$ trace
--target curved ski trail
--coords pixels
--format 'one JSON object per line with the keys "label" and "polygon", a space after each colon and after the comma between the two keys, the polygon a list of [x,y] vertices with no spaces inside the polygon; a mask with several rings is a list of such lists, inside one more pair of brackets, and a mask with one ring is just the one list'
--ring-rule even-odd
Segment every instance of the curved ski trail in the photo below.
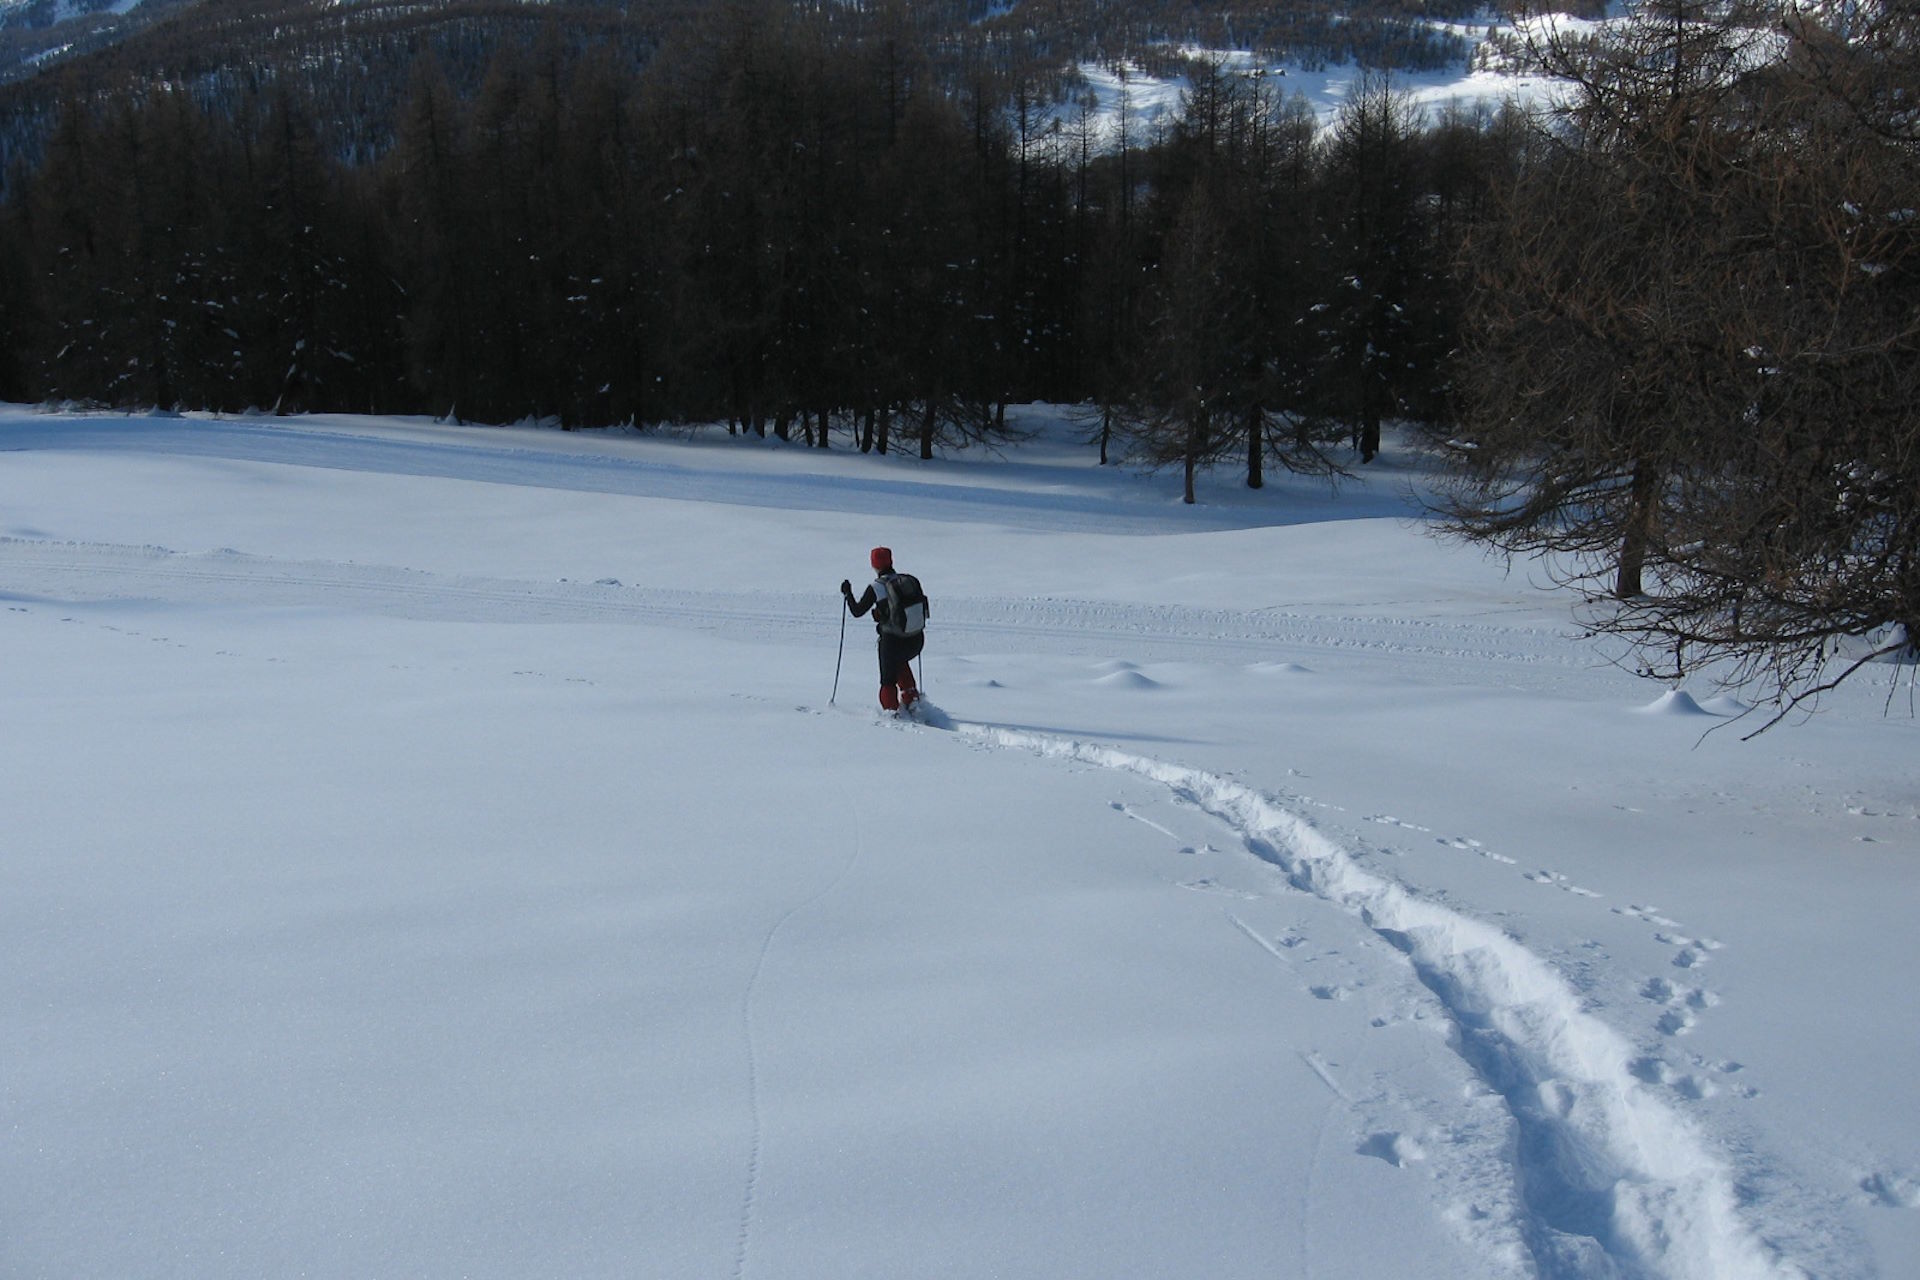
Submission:
{"label": "curved ski trail", "polygon": [[731,1279],[742,1280],[748,1273],[760,1192],[765,1134],[762,1094],[762,1055],[755,1013],[756,998],[766,964],[780,934],[793,919],[834,893],[848,878],[865,853],[865,834],[859,820],[860,807],[842,791],[855,820],[855,837],[852,849],[832,879],[776,916],[763,936],[741,998],[741,1026],[746,1064],[746,1083],[749,1133]]}
{"label": "curved ski trail", "polygon": [[1549,1280],[1753,1280],[1804,1277],[1807,1272],[1780,1257],[1741,1216],[1732,1175],[1691,1122],[1669,1106],[1634,1073],[1640,1055],[1620,1033],[1584,1009],[1576,992],[1552,966],[1499,929],[1414,894],[1402,885],[1363,869],[1342,846],[1300,816],[1250,787],[1217,775],[1087,742],[953,721],[952,727],[976,741],[1142,776],[1233,827],[1253,854],[1282,871],[1293,886],[1345,910],[1407,957],[1418,980],[1440,1000],[1459,1031],[1455,1046],[1470,1067],[1503,1098],[1514,1125],[1513,1171],[1523,1208],[1519,1227],[1540,1275]]}

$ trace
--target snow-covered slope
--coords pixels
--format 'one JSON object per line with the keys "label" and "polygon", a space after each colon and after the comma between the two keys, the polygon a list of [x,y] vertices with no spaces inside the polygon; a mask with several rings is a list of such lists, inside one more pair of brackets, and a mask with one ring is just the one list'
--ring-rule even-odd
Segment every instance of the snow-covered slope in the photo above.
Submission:
{"label": "snow-covered slope", "polygon": [[99,0],[89,3],[84,0],[56,0],[52,5],[40,5],[38,0],[0,0],[0,21],[38,8],[35,21],[54,25],[97,13],[125,14],[140,4],[142,0]]}
{"label": "snow-covered slope", "polygon": [[[1603,25],[1554,14],[1541,15],[1522,27],[1494,13],[1470,24],[1434,22],[1435,29],[1459,38],[1471,52],[1460,65],[1438,70],[1394,71],[1383,80],[1434,123],[1446,112],[1493,113],[1508,104],[1532,106],[1548,103],[1565,92],[1564,84],[1539,72],[1530,60],[1492,51],[1491,38],[1523,48],[1574,33],[1589,34]],[[1138,68],[1084,63],[1076,67],[1081,97],[1091,104],[1091,125],[1099,142],[1114,147],[1122,135],[1122,115],[1131,145],[1140,147],[1178,119],[1189,83],[1184,77],[1156,75]],[[1303,99],[1323,125],[1332,125],[1345,102],[1369,72],[1355,63],[1314,64],[1278,61],[1245,50],[1186,49],[1191,57],[1214,60],[1235,75],[1263,77],[1279,97]],[[1061,107],[1061,125],[1074,125],[1078,107]]]}
{"label": "snow-covered slope", "polygon": [[[1293,479],[1251,495],[1220,476],[1186,509],[1174,481],[1097,466],[1054,413],[1028,413],[1042,440],[1007,457],[924,463],[707,437],[691,441],[345,419],[274,422],[62,417],[0,410],[0,608],[8,838],[0,853],[1,1273],[10,1275],[1902,1277],[1920,1251],[1920,1121],[1913,1108],[1920,737],[1904,687],[1862,686],[1750,743],[1714,691],[1644,687],[1588,646],[1528,576],[1423,536],[1408,498],[1422,474],[1401,452],[1336,494]],[[836,588],[879,542],[927,583],[935,613],[923,678],[940,710],[923,726],[877,715],[866,624],[841,625]]]}

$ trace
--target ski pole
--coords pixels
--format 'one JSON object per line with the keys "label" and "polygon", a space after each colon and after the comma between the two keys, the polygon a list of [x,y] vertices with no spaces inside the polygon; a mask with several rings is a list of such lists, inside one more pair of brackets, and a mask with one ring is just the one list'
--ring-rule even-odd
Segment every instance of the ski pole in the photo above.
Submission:
{"label": "ski pole", "polygon": [[837,697],[837,691],[844,654],[845,623],[848,611],[844,596],[840,619],[840,633],[839,650],[836,660],[836,667],[832,694],[830,695],[829,704],[831,707]]}

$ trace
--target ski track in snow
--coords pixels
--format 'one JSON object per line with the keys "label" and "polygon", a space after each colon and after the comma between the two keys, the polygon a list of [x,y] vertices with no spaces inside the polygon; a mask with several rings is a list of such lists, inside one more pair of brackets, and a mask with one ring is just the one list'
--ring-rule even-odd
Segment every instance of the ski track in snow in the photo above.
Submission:
{"label": "ski track in snow", "polygon": [[[1497,928],[1429,900],[1360,866],[1349,852],[1306,819],[1246,785],[1203,771],[1082,741],[986,725],[946,722],[973,741],[1141,776],[1233,828],[1252,854],[1281,871],[1293,888],[1341,908],[1406,957],[1418,981],[1438,999],[1459,1032],[1450,1044],[1505,1104],[1516,1137],[1509,1154],[1523,1218],[1516,1225],[1545,1280],[1753,1280],[1804,1277],[1807,1272],[1775,1255],[1741,1214],[1733,1173],[1713,1154],[1699,1130],[1655,1091],[1665,1086],[1681,1097],[1703,1097],[1663,1063],[1639,1054],[1620,1033],[1583,1008],[1578,992],[1549,964]],[[1667,1009],[1659,1028],[1668,1035],[1685,1034],[1697,1012],[1718,1002],[1707,990],[1663,976],[1648,980],[1640,994]],[[1668,931],[1655,936],[1676,948],[1674,967],[1688,976],[1720,944],[1671,932],[1679,927],[1649,906],[1613,909]],[[1398,1132],[1374,1133],[1358,1150],[1397,1165],[1424,1157],[1416,1142]],[[1277,959],[1289,959],[1280,947],[1228,911],[1228,922]],[[1338,1081],[1310,1054],[1302,1058],[1336,1096],[1348,1097]]]}
{"label": "ski track in snow", "polygon": [[833,893],[853,872],[865,852],[864,827],[860,824],[860,805],[841,786],[848,811],[854,814],[855,836],[852,849],[834,876],[825,884],[784,911],[770,924],[762,940],[741,999],[741,1020],[746,1062],[748,1106],[750,1130],[732,1274],[733,1280],[741,1280],[747,1274],[761,1180],[764,1131],[761,1091],[761,1053],[756,1029],[755,1002],[764,968],[780,934],[791,920]]}
{"label": "ski track in snow", "polygon": [[[1683,1099],[1697,1103],[1722,1093],[1722,1079],[1738,1075],[1745,1067],[1737,1061],[1712,1061],[1700,1055],[1686,1055],[1694,1071],[1677,1068],[1658,1053],[1649,1052],[1632,1063],[1633,1074],[1645,1083],[1665,1087]],[[1660,1009],[1652,1027],[1660,1036],[1677,1039],[1692,1033],[1702,1013],[1721,1004],[1721,997],[1710,988],[1678,982],[1665,975],[1653,975],[1637,988],[1639,996]],[[1676,949],[1669,963],[1691,976],[1724,944],[1710,938],[1695,938],[1679,932],[1679,923],[1660,914],[1656,907],[1636,905],[1609,908],[1612,914],[1654,926],[1653,941]],[[1605,895],[1580,885],[1563,873],[1543,868],[1520,872],[1526,881],[1597,902]],[[1519,867],[1519,861],[1488,848],[1479,839],[1459,836],[1436,838],[1439,847],[1466,852],[1497,863]],[[1429,836],[1430,828],[1382,814],[1369,816],[1364,821]],[[1742,1082],[1733,1091],[1742,1098],[1759,1097],[1759,1088]]]}

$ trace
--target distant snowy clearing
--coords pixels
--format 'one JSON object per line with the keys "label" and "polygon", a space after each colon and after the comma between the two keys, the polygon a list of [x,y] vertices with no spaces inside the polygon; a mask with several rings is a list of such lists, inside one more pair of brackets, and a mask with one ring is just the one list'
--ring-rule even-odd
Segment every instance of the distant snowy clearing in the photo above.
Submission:
{"label": "distant snowy clearing", "polygon": [[[1434,22],[1433,29],[1460,37],[1472,52],[1460,67],[1437,71],[1393,72],[1386,82],[1433,118],[1448,111],[1493,113],[1506,105],[1534,106],[1553,102],[1566,91],[1558,82],[1487,48],[1490,36],[1543,46],[1555,40],[1578,41],[1602,32],[1608,24],[1550,13],[1538,16],[1522,27],[1497,18],[1468,23]],[[1190,85],[1184,78],[1156,76],[1136,66],[1081,64],[1075,70],[1092,105],[1088,121],[1100,146],[1117,147],[1123,135],[1138,147],[1177,121]],[[1188,57],[1215,60],[1235,74],[1263,77],[1283,97],[1303,98],[1323,125],[1331,125],[1366,71],[1350,62],[1311,67],[1260,57],[1246,50],[1182,49]],[[1076,124],[1075,112],[1060,112],[1063,130]]]}

